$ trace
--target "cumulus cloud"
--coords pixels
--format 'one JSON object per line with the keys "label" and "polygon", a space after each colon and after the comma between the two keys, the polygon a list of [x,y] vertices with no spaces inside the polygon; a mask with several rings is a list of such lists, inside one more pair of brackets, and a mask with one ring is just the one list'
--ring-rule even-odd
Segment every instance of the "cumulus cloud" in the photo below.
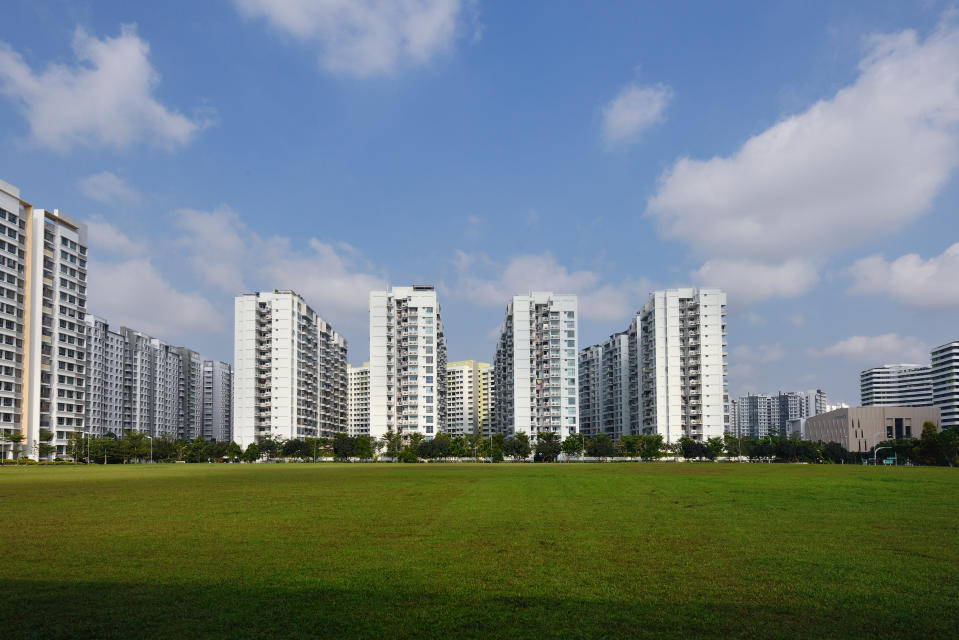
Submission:
{"label": "cumulus cloud", "polygon": [[117,206],[137,204],[140,200],[140,195],[137,190],[122,178],[109,171],[105,171],[81,179],[78,184],[81,191],[87,197],[105,204]]}
{"label": "cumulus cloud", "polygon": [[132,257],[145,256],[148,252],[148,246],[141,241],[135,240],[120,230],[114,225],[100,218],[94,218],[86,222],[88,230],[88,242],[93,253],[98,254],[107,253],[115,256]]}
{"label": "cumulus cloud", "polygon": [[68,150],[75,146],[126,148],[136,143],[146,142],[167,148],[185,144],[206,125],[205,121],[191,119],[160,104],[152,95],[160,77],[149,62],[149,45],[137,35],[134,25],[125,25],[118,37],[99,39],[78,28],[74,34],[73,49],[77,61],[76,65],[51,64],[43,72],[35,73],[18,53],[0,42],[0,91],[19,105],[28,121],[33,140],[43,146],[59,150]]}
{"label": "cumulus cloud", "polygon": [[864,365],[875,366],[890,363],[919,363],[928,362],[930,352],[928,346],[916,337],[899,335],[895,332],[876,336],[852,336],[820,350],[811,350],[811,354],[822,357],[836,357]]}
{"label": "cumulus cloud", "polygon": [[616,97],[603,107],[602,137],[607,146],[615,146],[620,144],[637,142],[648,128],[665,119],[664,112],[673,95],[671,88],[661,84],[646,86],[631,84],[622,89]]}
{"label": "cumulus cloud", "polygon": [[[819,262],[875,235],[892,231],[922,215],[948,179],[959,157],[959,29],[946,21],[923,41],[912,30],[873,38],[860,64],[857,80],[830,97],[748,139],[733,155],[705,160],[682,158],[662,175],[658,189],[648,202],[646,213],[655,219],[663,236],[684,241],[708,260],[696,275],[715,278],[714,284],[729,288],[754,288],[751,299],[801,295],[817,282]],[[746,287],[735,278],[750,277]]]}
{"label": "cumulus cloud", "polygon": [[[474,14],[464,10],[464,3],[459,0],[233,0],[244,17],[265,19],[272,27],[301,41],[312,43],[318,47],[320,63],[331,72],[368,76],[389,73],[402,63],[423,64],[452,47],[458,34],[467,29]],[[473,34],[478,36],[480,32],[476,27]]]}
{"label": "cumulus cloud", "polygon": [[94,314],[106,317],[112,325],[130,327],[167,340],[175,340],[198,333],[213,334],[227,329],[225,317],[200,293],[179,291],[146,259],[138,258],[113,264],[97,261],[89,262],[89,308]]}
{"label": "cumulus cloud", "polygon": [[725,259],[713,259],[706,262],[691,274],[694,282],[702,286],[723,288],[736,301],[750,302],[775,297],[788,297],[800,295],[811,289],[819,280],[817,268],[812,262],[801,259],[791,260],[776,264],[765,264],[747,260]]}
{"label": "cumulus cloud", "polygon": [[854,293],[877,294],[886,295],[904,304],[927,309],[959,309],[959,243],[955,243],[938,256],[924,260],[917,254],[906,254],[890,262],[879,255],[873,255],[857,261],[848,269],[854,281],[850,290]]}
{"label": "cumulus cloud", "polygon": [[583,318],[607,322],[624,322],[643,305],[652,287],[648,280],[627,279],[617,283],[602,283],[601,274],[590,270],[571,271],[561,264],[549,253],[513,256],[504,264],[493,260],[482,254],[473,254],[459,251],[455,262],[458,278],[454,294],[482,307],[502,307],[514,295],[523,295],[533,291],[551,291],[558,294],[578,294],[580,312]]}
{"label": "cumulus cloud", "polygon": [[369,290],[387,288],[386,278],[372,272],[372,266],[363,260],[359,251],[346,243],[326,243],[314,238],[309,239],[305,250],[295,247],[292,238],[281,236],[264,238],[251,231],[232,208],[222,206],[212,211],[182,209],[175,213],[176,226],[182,231],[177,244],[185,249],[190,264],[206,284],[231,295],[253,290],[294,289],[331,322],[339,321],[357,328],[365,323]]}

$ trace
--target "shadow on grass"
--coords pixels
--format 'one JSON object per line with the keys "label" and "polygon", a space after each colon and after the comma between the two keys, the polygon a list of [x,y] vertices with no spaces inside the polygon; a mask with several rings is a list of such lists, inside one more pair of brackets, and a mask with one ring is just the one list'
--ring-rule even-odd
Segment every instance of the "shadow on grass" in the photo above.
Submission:
{"label": "shadow on grass", "polygon": [[875,607],[833,608],[825,606],[806,611],[788,603],[668,602],[660,600],[638,601],[590,601],[541,597],[480,594],[469,596],[410,590],[338,589],[307,584],[300,588],[264,586],[254,588],[233,584],[125,584],[98,582],[44,582],[24,580],[0,581],[0,615],[3,621],[2,638],[343,638],[422,638],[426,637],[507,638],[676,638],[711,637],[770,638],[874,637],[879,632],[885,638],[951,637],[957,620],[946,606],[921,618],[909,611],[877,611]]}

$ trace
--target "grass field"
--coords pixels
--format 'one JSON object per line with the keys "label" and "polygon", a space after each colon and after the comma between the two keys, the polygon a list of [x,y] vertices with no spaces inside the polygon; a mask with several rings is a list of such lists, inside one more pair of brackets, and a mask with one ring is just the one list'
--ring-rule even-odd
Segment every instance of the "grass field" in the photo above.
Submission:
{"label": "grass field", "polygon": [[0,468],[0,541],[0,637],[72,638],[329,637],[744,637],[759,638],[887,637],[950,638],[959,631],[959,471],[941,468],[699,464],[504,465],[186,465]]}

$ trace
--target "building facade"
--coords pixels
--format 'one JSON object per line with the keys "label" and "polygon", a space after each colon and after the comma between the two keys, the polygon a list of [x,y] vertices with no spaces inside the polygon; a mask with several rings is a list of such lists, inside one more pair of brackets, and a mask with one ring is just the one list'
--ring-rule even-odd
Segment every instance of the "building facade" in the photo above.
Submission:
{"label": "building facade", "polygon": [[806,440],[825,443],[834,442],[841,444],[847,451],[867,453],[880,442],[902,438],[917,438],[921,436],[923,424],[928,421],[933,423],[941,430],[941,413],[939,407],[906,407],[874,406],[872,407],[840,408],[805,420]]}
{"label": "building facade", "polygon": [[348,366],[348,432],[350,436],[370,435],[370,403],[369,362],[365,362],[363,366],[359,367]]}
{"label": "building facade", "polygon": [[447,433],[454,437],[485,433],[488,429],[490,392],[489,363],[468,360],[447,363]]}
{"label": "building facade", "polygon": [[496,349],[494,368],[495,404],[494,412],[495,430],[510,436],[521,432],[533,437],[540,432],[556,432],[561,439],[579,430],[578,342],[578,311],[576,295],[558,295],[548,292],[534,292],[529,295],[514,296],[507,306],[506,317]]}
{"label": "building facade", "polygon": [[87,399],[85,416],[89,434],[96,437],[112,434],[118,437],[123,435],[125,354],[125,340],[123,335],[110,329],[109,322],[105,319],[88,314],[85,318],[88,353]]}
{"label": "building facade", "polygon": [[[67,441],[73,433],[85,433],[86,374],[87,352],[86,339],[87,227],[57,210],[31,209],[26,222],[27,249],[26,253],[23,397],[25,401],[23,416],[25,443],[30,454],[48,458],[66,454]],[[42,452],[44,445],[54,447],[47,453]]]}
{"label": "building facade", "polygon": [[631,393],[631,383],[638,382],[638,376],[631,375],[631,367],[637,361],[630,353],[630,343],[628,330],[613,335],[604,343],[587,347],[579,353],[580,431],[587,436],[604,434],[615,440],[633,432],[633,425],[639,421],[632,416],[637,407],[632,401],[637,395]]}
{"label": "building facade", "polygon": [[228,442],[232,441],[233,366],[222,361],[202,360],[202,395],[201,434],[204,439],[222,442]]}
{"label": "building facade", "polygon": [[[332,396],[346,393],[346,344],[298,294],[288,289],[239,295],[235,299],[233,437],[244,448],[263,436],[284,439],[301,439],[320,436],[321,432],[346,432],[345,399]],[[330,397],[321,401],[321,393],[329,393]],[[321,423],[320,413],[321,403],[325,412]],[[337,352],[343,349],[343,358]]]}
{"label": "building facade", "polygon": [[369,298],[370,340],[370,367],[369,372],[370,396],[370,435],[380,439],[390,430],[406,434],[419,432],[428,438],[446,430],[447,407],[446,362],[447,347],[440,306],[434,285],[414,285],[407,287],[394,287],[388,291],[372,291]]}
{"label": "building facade", "polygon": [[[27,222],[32,216],[32,206],[20,199],[19,189],[0,180],[0,342],[0,435],[10,435],[16,432],[22,432],[23,427],[24,343],[26,272]],[[4,440],[0,445],[0,455],[5,458],[12,457],[14,445]]]}
{"label": "building facade", "polygon": [[933,404],[932,380],[932,369],[929,365],[909,364],[896,364],[876,367],[862,371],[860,375],[861,406],[929,406]]}
{"label": "building facade", "polygon": [[685,436],[701,442],[711,437],[722,437],[728,427],[727,357],[726,340],[726,294],[719,290],[686,288],[652,292],[645,306],[634,319],[629,330],[629,339],[637,360],[630,373],[638,378],[633,388],[638,420],[633,433],[661,434],[667,442],[675,442]]}
{"label": "building facade", "polygon": [[348,352],[346,340],[336,332],[330,324],[317,317],[318,364],[319,374],[317,380],[318,388],[319,432],[324,438],[348,432]]}
{"label": "building facade", "polygon": [[959,428],[959,341],[953,341],[937,347],[931,351],[931,365],[932,403],[941,410],[942,428]]}

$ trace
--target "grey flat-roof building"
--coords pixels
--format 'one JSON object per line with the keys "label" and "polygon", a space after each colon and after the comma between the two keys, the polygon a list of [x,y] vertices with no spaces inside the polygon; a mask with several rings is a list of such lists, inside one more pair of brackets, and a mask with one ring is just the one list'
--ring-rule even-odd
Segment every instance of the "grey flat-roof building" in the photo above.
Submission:
{"label": "grey flat-roof building", "polygon": [[805,439],[812,441],[837,442],[849,451],[860,452],[867,452],[879,442],[906,437],[920,437],[923,423],[927,421],[935,423],[937,429],[941,429],[941,415],[939,407],[906,407],[876,406],[870,407],[842,408],[807,419],[805,425]]}

